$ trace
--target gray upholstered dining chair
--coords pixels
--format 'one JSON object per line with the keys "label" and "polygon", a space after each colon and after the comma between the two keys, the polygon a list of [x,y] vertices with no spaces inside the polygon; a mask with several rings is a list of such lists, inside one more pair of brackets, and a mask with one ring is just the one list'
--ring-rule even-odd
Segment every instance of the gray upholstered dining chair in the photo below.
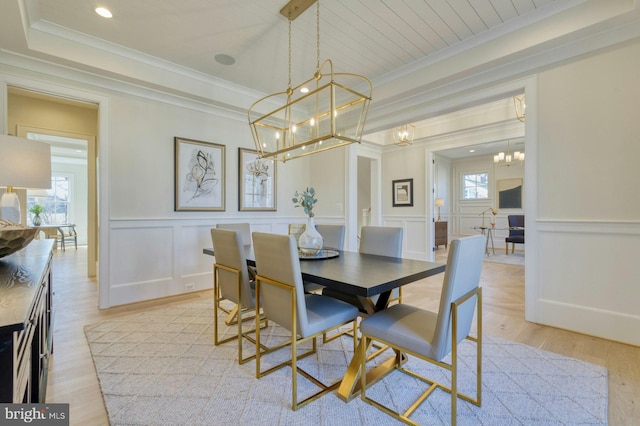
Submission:
{"label": "gray upholstered dining chair", "polygon": [[[246,265],[246,260],[241,233],[237,231],[221,229],[211,229],[211,235],[215,256],[215,262],[213,267],[214,285],[214,344],[217,345],[238,339],[238,363],[242,364],[253,359],[255,355],[243,358],[242,349],[242,338],[246,339],[255,345],[255,340],[248,335],[256,330],[243,330],[243,323],[256,317],[259,324],[262,320],[256,307],[255,294]],[[237,324],[237,333],[224,339],[220,339],[218,313],[220,302],[225,299],[235,304],[231,315],[235,317],[233,324]],[[243,313],[253,311],[254,314],[243,318]]]}
{"label": "gray upholstered dining chair", "polygon": [[242,241],[243,245],[248,246],[246,245],[251,245],[251,231],[249,223],[219,223],[215,225],[217,229],[235,230],[240,232],[242,237]]}
{"label": "gray upholstered dining chair", "polygon": [[[245,222],[240,222],[238,223],[220,223],[216,224],[216,228],[219,229],[234,230],[240,233],[242,238],[242,242],[244,246],[251,246],[251,231],[250,224]],[[251,279],[251,280],[255,280],[256,271],[254,267],[246,265]],[[221,309],[230,315],[233,312],[219,305],[219,309]],[[227,320],[227,324],[231,324],[232,320]]]}
{"label": "gray upholstered dining chair", "polygon": [[[438,387],[451,394],[451,424],[456,425],[457,397],[481,406],[482,291],[479,283],[486,241],[485,236],[479,235],[453,240],[450,247],[438,313],[403,304],[398,304],[376,313],[362,320],[359,327],[363,340],[361,357],[361,398],[385,412],[406,423],[415,424],[409,417],[428,396]],[[368,397],[366,375],[367,350],[374,340],[392,347],[397,351],[409,354],[449,370],[451,377],[451,387],[444,385],[410,371],[404,366],[397,366],[398,370],[427,383],[430,387],[404,412],[397,412]],[[458,344],[466,339],[476,342],[476,399],[458,392],[457,384],[458,372]],[[477,309],[476,337],[470,337],[475,310]],[[387,385],[391,390],[395,386],[402,388],[402,383],[396,382]],[[444,359],[451,353],[450,363]]]}
{"label": "gray upholstered dining chair", "polygon": [[401,257],[402,249],[403,229],[398,227],[363,226],[361,229],[359,252],[369,254],[392,257]]}
{"label": "gray upholstered dining chair", "polygon": [[[329,297],[304,292],[297,247],[294,237],[289,235],[270,234],[254,232],[252,236],[257,269],[259,273],[256,279],[256,300],[262,307],[265,317],[291,332],[290,341],[269,350],[264,355],[280,348],[291,345],[291,359],[278,364],[264,371],[261,370],[262,354],[256,350],[256,377],[260,378],[285,366],[292,366],[292,409],[295,410],[339,387],[341,379],[330,385],[326,385],[299,367],[297,361],[316,352],[317,346],[316,337],[328,331],[350,323],[354,325],[359,311],[350,304]],[[299,403],[297,393],[297,376],[300,373],[322,389]],[[302,354],[298,354],[298,344],[312,339],[312,349]],[[260,345],[260,327],[256,325],[256,343]],[[354,351],[357,344],[354,339]]]}
{"label": "gray upholstered dining chair", "polygon": [[[359,250],[360,253],[391,257],[401,257],[402,247],[403,229],[398,227],[362,226],[361,231]],[[324,289],[323,294],[343,300],[353,304],[359,307],[359,303],[354,297],[333,289]],[[401,302],[401,293],[399,288],[392,291],[389,302],[396,301]],[[377,301],[378,295],[371,298],[374,303]]]}
{"label": "gray upholstered dining chair", "polygon": [[[398,227],[362,226],[361,233],[359,249],[360,253],[391,257],[401,257],[403,229]],[[360,307],[360,303],[355,296],[348,295],[334,289],[330,289],[324,288],[322,294],[342,300]],[[353,330],[342,330],[329,336],[326,334],[323,335],[323,342],[326,343],[346,334],[349,335],[355,334]],[[391,293],[388,303],[396,302],[401,303],[402,299],[401,288],[396,288]],[[375,304],[380,296],[376,295],[371,297],[371,301]]]}
{"label": "gray upholstered dining chair", "polygon": [[[401,257],[402,251],[403,229],[398,227],[362,226],[361,231],[359,251],[361,253],[392,257]],[[395,302],[402,303],[402,290],[400,286],[399,288],[394,289],[390,297],[389,303]],[[377,297],[373,297],[374,301],[377,300]]]}
{"label": "gray upholstered dining chair", "polygon": [[316,228],[323,238],[323,243],[325,248],[332,248],[341,251],[343,250],[345,237],[345,225],[321,224],[317,224]]}

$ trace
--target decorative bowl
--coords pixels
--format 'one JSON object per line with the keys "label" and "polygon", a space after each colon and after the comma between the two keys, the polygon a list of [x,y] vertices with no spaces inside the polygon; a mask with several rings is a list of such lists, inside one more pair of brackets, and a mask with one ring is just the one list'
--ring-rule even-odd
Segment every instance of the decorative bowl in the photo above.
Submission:
{"label": "decorative bowl", "polygon": [[20,250],[28,245],[35,237],[39,230],[38,228],[23,228],[19,229],[8,229],[0,230],[0,258],[10,255]]}

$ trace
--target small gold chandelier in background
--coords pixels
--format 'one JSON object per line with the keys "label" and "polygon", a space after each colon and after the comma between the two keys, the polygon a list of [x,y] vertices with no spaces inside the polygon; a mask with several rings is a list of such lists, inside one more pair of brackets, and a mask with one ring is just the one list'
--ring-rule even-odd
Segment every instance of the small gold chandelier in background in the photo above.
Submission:
{"label": "small gold chandelier in background", "polygon": [[525,122],[526,114],[525,110],[526,106],[525,101],[525,96],[524,94],[520,96],[515,96],[513,97],[516,116],[517,119],[522,122]]}
{"label": "small gold chandelier in background", "polygon": [[510,141],[508,141],[508,147],[507,152],[500,152],[494,156],[494,163],[498,164],[504,162],[506,166],[511,166],[513,161],[517,161],[522,162],[525,158],[525,152],[516,151],[512,154],[510,150]]}
{"label": "small gold chandelier in background", "polygon": [[[296,158],[361,141],[366,118],[371,100],[372,86],[368,79],[360,75],[348,73],[334,73],[332,62],[326,59],[320,66],[320,6],[317,2],[317,57],[316,72],[313,77],[292,89],[291,84],[291,22],[316,1],[306,0],[292,0],[279,12],[288,18],[289,30],[289,78],[287,90],[267,96],[255,102],[248,110],[248,118],[255,144],[261,158],[270,157],[284,162]],[[266,114],[259,114],[260,106],[274,104],[281,105]]]}
{"label": "small gold chandelier in background", "polygon": [[400,126],[393,129],[393,144],[401,146],[411,145],[414,140],[415,130],[415,126],[411,124],[406,124],[401,126]]}

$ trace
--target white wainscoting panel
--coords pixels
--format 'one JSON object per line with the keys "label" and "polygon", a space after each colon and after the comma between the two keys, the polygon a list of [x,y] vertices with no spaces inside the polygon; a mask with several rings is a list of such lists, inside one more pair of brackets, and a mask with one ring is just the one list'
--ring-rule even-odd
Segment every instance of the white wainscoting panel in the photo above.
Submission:
{"label": "white wainscoting panel", "polygon": [[407,257],[418,259],[425,259],[428,244],[425,238],[426,232],[426,226],[427,222],[424,220],[409,219],[405,222],[404,233],[404,242],[405,240],[404,249]]}
{"label": "white wainscoting panel", "polygon": [[[110,306],[118,305],[161,297],[178,293],[168,291],[174,281],[174,228],[167,222],[161,225],[158,224],[132,227],[112,227],[110,237],[110,269],[109,298]],[[145,223],[141,221],[138,225]]]}
{"label": "white wainscoting panel", "polygon": [[[212,220],[204,219],[164,219],[134,220],[124,219],[111,221],[110,260],[109,306],[114,306],[197,291],[213,288],[213,269],[214,257],[203,254],[203,249],[212,247],[210,231],[217,223],[250,222],[252,231],[288,234],[288,223],[303,223],[307,220],[303,217],[251,217],[233,218],[225,217]],[[331,220],[319,221],[325,223]]]}
{"label": "white wainscoting panel", "polygon": [[640,346],[640,291],[637,256],[640,251],[640,223],[558,222],[544,221],[537,224],[538,260],[536,309],[538,322],[587,334]]}
{"label": "white wainscoting panel", "polygon": [[428,254],[427,250],[426,231],[426,218],[422,217],[399,217],[395,216],[391,217],[388,216],[383,219],[383,226],[390,227],[398,227],[403,228],[403,244],[402,257],[421,260],[427,259]]}
{"label": "white wainscoting panel", "polygon": [[173,276],[173,255],[174,239],[173,226],[142,226],[134,228],[112,228],[110,257],[112,268],[110,275],[112,286],[127,284],[144,281],[157,281],[169,279]]}
{"label": "white wainscoting panel", "polygon": [[[212,247],[210,230],[216,225],[206,224],[183,224],[176,228],[176,240],[175,245],[176,269],[181,278],[189,278],[205,274],[209,276],[211,275],[214,261],[213,257],[202,253],[202,249]],[[210,281],[207,286],[202,288],[209,288],[213,285]]]}

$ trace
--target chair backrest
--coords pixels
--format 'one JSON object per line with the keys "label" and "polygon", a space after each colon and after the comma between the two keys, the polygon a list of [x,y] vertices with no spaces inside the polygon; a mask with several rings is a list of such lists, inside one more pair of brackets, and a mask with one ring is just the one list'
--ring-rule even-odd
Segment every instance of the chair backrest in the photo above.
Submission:
{"label": "chair backrest", "polygon": [[403,229],[398,227],[390,227],[362,226],[359,251],[361,253],[392,257],[401,257],[402,247]]}
{"label": "chair backrest", "polygon": [[219,229],[234,230],[238,231],[241,233],[243,245],[251,245],[251,231],[249,223],[218,223],[215,227]]}
{"label": "chair backrest", "polygon": [[[525,215],[508,215],[508,220],[509,228],[516,227],[520,227],[524,228],[525,224]],[[509,229],[509,237],[524,235],[525,232],[524,229],[518,230],[520,229]]]}
{"label": "chair backrest", "polygon": [[[434,353],[434,358],[439,361],[451,351],[452,323],[451,303],[471,291],[479,287],[479,282],[484,256],[486,240],[486,236],[480,235],[467,237],[453,240],[450,245],[441,296],[435,333],[432,342],[432,349]],[[474,296],[459,307],[458,312],[458,325],[457,337],[458,343],[466,337],[470,332],[476,305],[476,297]]]}
{"label": "chair backrest", "polygon": [[345,232],[345,226],[343,225],[317,224],[316,228],[323,238],[324,246],[326,248],[333,248],[342,251],[344,246]]}
{"label": "chair backrest", "polygon": [[218,283],[222,297],[242,306],[248,308],[255,308],[255,300],[251,287],[249,273],[247,267],[243,241],[240,231],[212,228],[211,234],[216,264],[222,265],[240,271],[240,282],[242,303],[237,300],[238,284],[238,277],[235,273],[222,269],[218,269]]}
{"label": "chair backrest", "polygon": [[296,242],[297,243],[301,235],[306,229],[306,224],[302,223],[300,224],[289,224],[288,227],[288,234],[293,236]]}
{"label": "chair backrest", "polygon": [[[264,277],[295,288],[296,301],[297,333],[303,337],[307,336],[308,325],[305,297],[296,241],[292,235],[272,234],[255,232],[252,234],[255,259],[259,277]],[[271,285],[260,282],[259,286],[260,292],[260,301],[265,315],[269,320],[273,321],[291,331],[293,327],[292,320],[293,292]]]}

